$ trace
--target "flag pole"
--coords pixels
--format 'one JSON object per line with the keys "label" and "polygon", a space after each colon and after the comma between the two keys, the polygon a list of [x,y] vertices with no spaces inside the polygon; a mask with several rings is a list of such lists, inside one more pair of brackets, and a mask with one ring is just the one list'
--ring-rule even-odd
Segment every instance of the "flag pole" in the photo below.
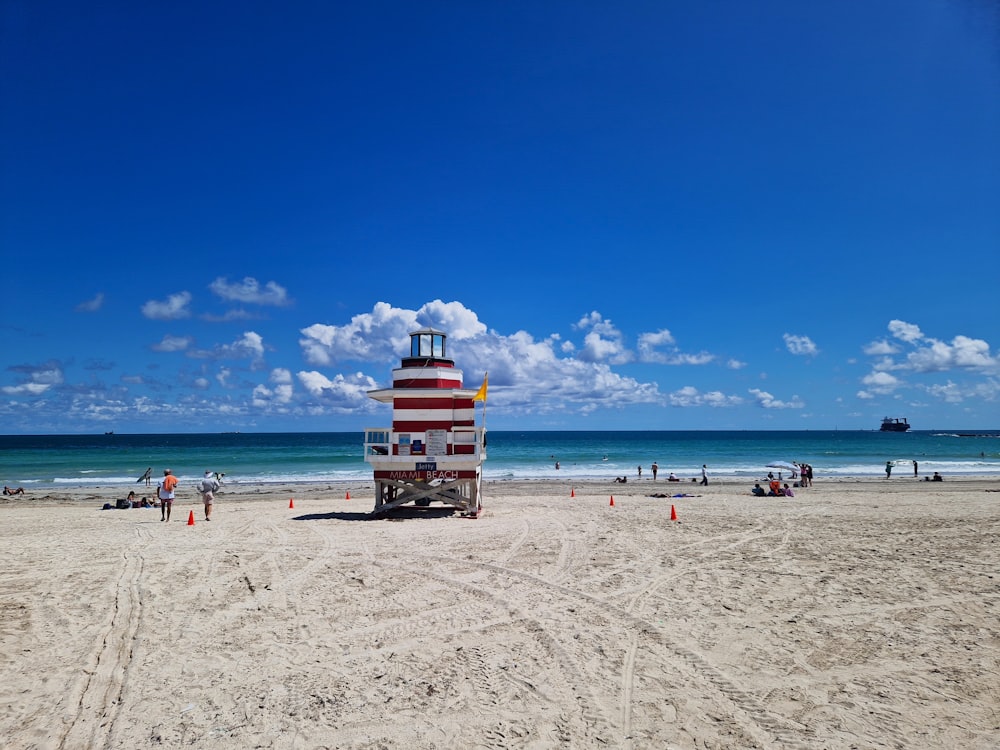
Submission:
{"label": "flag pole", "polygon": [[486,418],[487,395],[488,385],[488,370],[484,374],[484,378],[483,383],[476,395],[475,394],[474,400],[482,400],[484,406],[483,413],[482,427],[483,437],[482,442],[485,446]]}
{"label": "flag pole", "polygon": [[[485,439],[486,423],[486,419],[487,397],[485,390],[484,389],[483,406],[484,404],[483,415],[483,425],[484,437]],[[488,370],[484,374],[484,386],[488,381]]]}

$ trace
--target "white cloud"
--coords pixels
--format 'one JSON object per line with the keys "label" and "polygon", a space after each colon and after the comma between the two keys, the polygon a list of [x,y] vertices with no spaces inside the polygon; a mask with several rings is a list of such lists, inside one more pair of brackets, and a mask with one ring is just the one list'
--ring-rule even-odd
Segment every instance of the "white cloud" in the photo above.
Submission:
{"label": "white cloud", "polygon": [[862,378],[862,383],[867,387],[867,391],[876,394],[889,394],[896,390],[901,384],[901,381],[890,373],[883,371],[875,371]]}
{"label": "white cloud", "polygon": [[172,320],[188,318],[191,314],[188,308],[192,298],[190,292],[184,291],[169,296],[165,301],[149,300],[142,307],[142,314],[149,319],[160,320]]}
{"label": "white cloud", "polygon": [[671,353],[676,353],[675,340],[670,331],[664,328],[658,331],[642,333],[638,336],[637,348],[639,360],[644,362],[668,364],[668,355],[660,350],[661,347],[667,346],[671,347]]}
{"label": "white cloud", "polygon": [[375,411],[375,403],[366,394],[378,387],[374,379],[359,372],[352,375],[337,374],[332,379],[317,371],[301,371],[297,373],[299,381],[311,396],[322,401],[323,405],[337,411]]}
{"label": "white cloud", "polygon": [[285,405],[291,403],[294,392],[291,372],[284,368],[275,368],[271,373],[269,380],[274,386],[270,388],[262,384],[255,387],[252,394],[252,404],[257,407],[265,407],[275,405]]}
{"label": "white cloud", "polygon": [[[589,414],[603,408],[640,404],[727,407],[743,404],[747,399],[715,390],[703,392],[691,385],[664,396],[655,383],[640,381],[612,370],[610,365],[629,361],[634,358],[624,345],[621,332],[597,310],[581,317],[572,327],[585,333],[581,351],[555,335],[539,340],[522,330],[505,336],[486,329],[473,312],[457,302],[445,304],[438,300],[415,311],[396,308],[381,301],[370,312],[355,316],[344,326],[317,324],[302,329],[300,342],[305,359],[313,365],[329,366],[341,361],[361,361],[385,363],[387,373],[377,375],[388,386],[390,368],[409,352],[409,332],[426,324],[450,333],[448,355],[458,362],[465,376],[465,385],[476,384],[484,371],[490,371],[491,403],[501,404],[507,414],[557,415],[566,413]],[[324,402],[365,403],[361,393],[374,387],[373,381],[359,388],[356,377],[328,376],[316,371],[302,371],[297,376],[307,391]],[[686,354],[676,351],[674,336],[667,328],[640,334],[638,350],[644,361],[672,364],[704,364],[716,358],[707,352]],[[798,395],[783,401],[762,390],[751,390],[756,403],[766,409],[803,409],[805,404]],[[816,354],[819,348],[807,337],[785,334],[789,350],[801,354]],[[740,370],[746,363],[730,359],[726,367]]]}
{"label": "white cloud", "polygon": [[[655,332],[640,333],[637,346],[639,361],[646,363],[655,363],[675,366],[680,365],[702,365],[707,364],[715,360],[716,356],[703,351],[696,354],[683,353],[675,345],[675,339],[671,332],[665,328]],[[666,352],[662,348],[667,348]]]}
{"label": "white cloud", "polygon": [[797,395],[793,395],[791,401],[783,401],[775,398],[771,393],[758,389],[749,389],[749,391],[754,397],[758,406],[767,409],[775,409],[804,408],[805,404]]}
{"label": "white cloud", "polygon": [[585,335],[583,345],[579,353],[580,359],[590,362],[597,362],[608,361],[615,364],[625,363],[631,360],[631,356],[623,343],[621,333],[615,330],[610,336],[606,332],[590,331]]}
{"label": "white cloud", "polygon": [[105,297],[104,292],[98,292],[95,297],[89,300],[82,302],[76,306],[75,310],[79,312],[94,312],[100,310],[103,305]]}
{"label": "white cloud", "polygon": [[819,350],[813,341],[807,336],[796,335],[785,333],[783,337],[787,350],[794,355],[813,355],[817,354]]}
{"label": "white cloud", "polygon": [[64,383],[64,374],[61,367],[47,365],[31,373],[31,377],[34,382],[43,383],[51,385],[56,385]]}
{"label": "white cloud", "polygon": [[964,385],[957,384],[949,380],[944,384],[921,386],[927,393],[948,403],[959,403],[965,400],[974,398],[989,402],[997,401],[1000,396],[1000,381],[990,379],[984,382]]}
{"label": "white cloud", "polygon": [[577,323],[573,324],[574,329],[585,330],[593,328],[602,324],[603,322],[603,317],[598,311],[593,311],[588,314],[583,316]]}
{"label": "white cloud", "polygon": [[706,352],[702,352],[695,354],[678,353],[666,359],[666,364],[675,365],[702,365],[707,364],[715,360],[715,356]]}
{"label": "white cloud", "polygon": [[745,368],[747,365],[747,363],[739,360],[731,359],[726,362],[726,368],[734,370],[739,370]]}
{"label": "white cloud", "polygon": [[671,345],[675,344],[675,340],[671,332],[667,329],[660,329],[659,331],[642,333],[639,337],[639,346],[640,350],[647,348],[654,348],[665,345]]}
{"label": "white cloud", "polygon": [[[300,342],[305,360],[314,365],[329,366],[345,361],[364,361],[384,364],[387,372],[377,374],[387,386],[391,367],[409,352],[409,333],[422,326],[431,326],[448,332],[448,354],[463,370],[465,387],[478,383],[484,372],[489,370],[491,403],[502,404],[508,414],[560,414],[569,411],[587,415],[601,408],[622,407],[632,404],[664,404],[666,399],[656,385],[616,373],[609,365],[633,360],[633,355],[624,345],[617,327],[596,311],[582,317],[573,327],[586,332],[582,352],[556,334],[540,340],[521,330],[506,336],[487,329],[473,312],[459,302],[445,303],[437,300],[411,312],[379,301],[369,313],[354,316],[346,326],[316,324],[302,329]],[[337,381],[315,371],[298,373],[299,379],[311,393],[326,394],[341,393],[353,383],[352,379]],[[673,352],[666,360],[673,363],[702,363],[713,358],[709,354],[684,355]],[[724,404],[740,403],[740,399],[717,394],[701,395],[701,403]],[[644,340],[650,346],[673,341],[668,330],[649,334]]]}
{"label": "white cloud", "polygon": [[41,394],[48,390],[52,384],[46,383],[25,383],[15,386],[4,386],[1,391],[8,395],[25,395],[36,396]]}
{"label": "white cloud", "polygon": [[261,305],[284,306],[290,304],[286,289],[272,281],[267,282],[262,289],[257,279],[250,277],[245,277],[242,282],[230,283],[225,277],[219,277],[209,285],[209,289],[217,296],[224,300]]}
{"label": "white cloud", "polygon": [[[380,302],[367,314],[356,316],[345,326],[316,325],[303,329],[301,343],[305,358],[312,364],[329,365],[341,360],[368,361],[385,364],[387,382],[391,367],[409,352],[409,333],[422,326],[431,326],[448,332],[448,355],[461,365],[466,386],[478,383],[484,372],[489,370],[491,403],[503,403],[509,413],[551,413],[563,411],[569,405],[575,412],[587,414],[603,406],[622,406],[633,403],[661,403],[663,399],[655,384],[641,382],[615,373],[604,363],[558,355],[573,350],[556,335],[538,341],[522,330],[505,337],[487,330],[474,313],[460,304],[435,301],[416,311],[401,310]],[[352,381],[333,383],[317,372],[299,374],[299,381],[312,383],[312,390],[324,393],[346,388]],[[596,313],[584,319],[584,325],[599,326],[605,333],[614,329]],[[456,325],[461,335],[453,336],[451,325]]]}
{"label": "white cloud", "polygon": [[728,396],[719,391],[701,392],[693,386],[686,386],[669,394],[668,401],[670,405],[680,407],[694,407],[701,406],[720,407],[735,406],[743,403],[743,399],[738,396],[730,395]]}
{"label": "white cloud", "polygon": [[992,354],[987,341],[957,334],[950,343],[926,336],[921,331],[918,326],[898,320],[892,320],[888,327],[894,338],[913,347],[900,361],[894,357],[902,352],[898,346],[886,341],[876,341],[864,348],[864,353],[881,358],[872,366],[876,371],[909,370],[918,373],[929,373],[962,370],[991,374],[1000,372],[1000,360]]}
{"label": "white cloud", "polygon": [[242,337],[226,347],[222,348],[227,352],[231,352],[234,357],[248,357],[252,359],[258,359],[263,357],[264,351],[263,340],[261,336],[255,332],[251,331],[246,331]]}
{"label": "white cloud", "polygon": [[394,308],[387,303],[377,302],[371,313],[358,314],[345,326],[315,324],[301,330],[300,344],[306,362],[317,365],[330,365],[339,361],[390,361],[409,351],[409,333],[419,328],[416,312]]}
{"label": "white cloud", "polygon": [[604,320],[600,313],[594,311],[577,322],[574,327],[580,330],[586,330],[582,347],[578,355],[581,360],[594,363],[599,362],[609,362],[613,364],[622,364],[633,360],[632,354],[624,344],[622,334],[610,320]]}
{"label": "white cloud", "polygon": [[63,369],[52,362],[39,366],[16,366],[7,369],[22,373],[26,376],[25,381],[17,385],[5,386],[1,389],[4,394],[15,396],[37,396],[44,393],[54,386],[63,384],[64,380]]}
{"label": "white cloud", "polygon": [[479,321],[475,313],[458,302],[445,303],[436,299],[415,311],[396,308],[384,302],[377,302],[371,312],[354,316],[349,323],[343,326],[316,324],[301,329],[300,345],[305,359],[311,364],[324,366],[346,361],[390,362],[409,352],[409,334],[420,327],[432,327],[448,333],[448,356],[451,356],[451,343],[486,334],[486,326]]}
{"label": "white cloud", "polygon": [[930,394],[948,403],[958,403],[962,402],[967,394],[965,390],[950,380],[945,384],[928,386],[925,390]]}
{"label": "white cloud", "polygon": [[153,351],[170,352],[181,351],[186,350],[191,344],[193,340],[189,337],[182,337],[167,335],[158,343],[152,346]]}
{"label": "white cloud", "polygon": [[918,326],[894,319],[888,324],[888,328],[893,337],[908,343],[914,343],[922,339],[923,335]]}
{"label": "white cloud", "polygon": [[262,337],[258,333],[251,331],[246,331],[242,336],[231,343],[218,345],[211,350],[200,349],[189,352],[188,356],[198,359],[232,360],[249,359],[253,367],[259,367],[263,360],[265,349]]}
{"label": "white cloud", "polygon": [[416,319],[421,324],[447,332],[451,341],[459,341],[481,335],[486,332],[486,326],[480,321],[475,313],[460,302],[455,301],[447,303],[437,299],[422,306],[416,313]]}
{"label": "white cloud", "polygon": [[201,316],[202,319],[209,322],[220,323],[233,322],[260,319],[261,315],[253,314],[241,308],[236,308],[226,311],[223,315],[209,314],[205,314]]}
{"label": "white cloud", "polygon": [[959,335],[954,338],[950,344],[932,339],[924,339],[927,345],[907,355],[907,363],[916,372],[937,372],[952,369],[966,369],[988,371],[996,371],[998,364],[997,359],[992,356],[988,342]]}
{"label": "white cloud", "polygon": [[890,356],[899,353],[899,347],[885,339],[876,341],[870,343],[863,348],[863,352],[867,355],[872,356]]}

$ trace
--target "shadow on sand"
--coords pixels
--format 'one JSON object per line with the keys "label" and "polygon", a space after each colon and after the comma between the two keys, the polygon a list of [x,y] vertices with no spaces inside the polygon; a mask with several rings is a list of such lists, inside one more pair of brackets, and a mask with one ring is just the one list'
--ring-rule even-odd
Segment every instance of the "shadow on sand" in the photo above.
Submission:
{"label": "shadow on sand", "polygon": [[376,521],[380,520],[397,521],[415,519],[435,519],[447,517],[454,515],[457,509],[449,507],[437,507],[425,508],[403,507],[377,515],[371,512],[366,513],[358,512],[337,512],[305,514],[291,518],[292,520],[303,521],[328,520],[357,521]]}

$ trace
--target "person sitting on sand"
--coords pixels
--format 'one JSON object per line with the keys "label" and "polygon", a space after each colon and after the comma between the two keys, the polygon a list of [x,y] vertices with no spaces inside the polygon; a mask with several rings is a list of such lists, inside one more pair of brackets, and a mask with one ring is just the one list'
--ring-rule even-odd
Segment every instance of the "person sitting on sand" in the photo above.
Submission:
{"label": "person sitting on sand", "polygon": [[613,480],[617,483],[627,483],[627,477],[623,476],[621,477],[617,477]]}
{"label": "person sitting on sand", "polygon": [[794,493],[787,483],[785,483],[782,492],[783,496],[788,497],[794,497]]}
{"label": "person sitting on sand", "polygon": [[3,495],[23,495],[25,491],[22,486],[15,489],[12,489],[5,485],[3,489]]}
{"label": "person sitting on sand", "polygon": [[939,482],[943,481],[943,477],[938,473],[940,472],[935,471],[932,477],[931,481]]}
{"label": "person sitting on sand", "polygon": [[678,482],[680,481],[673,472],[671,472],[668,477],[667,481],[674,482]]}
{"label": "person sitting on sand", "polygon": [[760,485],[759,483],[756,483],[750,493],[755,496],[762,497],[766,495],[766,493]]}

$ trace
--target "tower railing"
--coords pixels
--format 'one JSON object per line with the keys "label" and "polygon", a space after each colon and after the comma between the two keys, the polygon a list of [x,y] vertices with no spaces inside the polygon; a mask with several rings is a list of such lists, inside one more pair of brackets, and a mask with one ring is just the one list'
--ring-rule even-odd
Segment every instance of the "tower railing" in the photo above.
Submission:
{"label": "tower railing", "polygon": [[[448,443],[452,450],[451,454],[434,456],[440,460],[452,459],[466,461],[472,460],[481,461],[486,458],[485,427],[455,426],[449,433]],[[392,451],[394,442],[394,434],[391,427],[364,428],[364,457],[366,461],[391,459],[402,460],[419,460],[424,457],[420,455],[404,456],[394,456]],[[466,448],[461,452],[455,449],[458,447]],[[471,446],[472,452],[466,449]]]}

